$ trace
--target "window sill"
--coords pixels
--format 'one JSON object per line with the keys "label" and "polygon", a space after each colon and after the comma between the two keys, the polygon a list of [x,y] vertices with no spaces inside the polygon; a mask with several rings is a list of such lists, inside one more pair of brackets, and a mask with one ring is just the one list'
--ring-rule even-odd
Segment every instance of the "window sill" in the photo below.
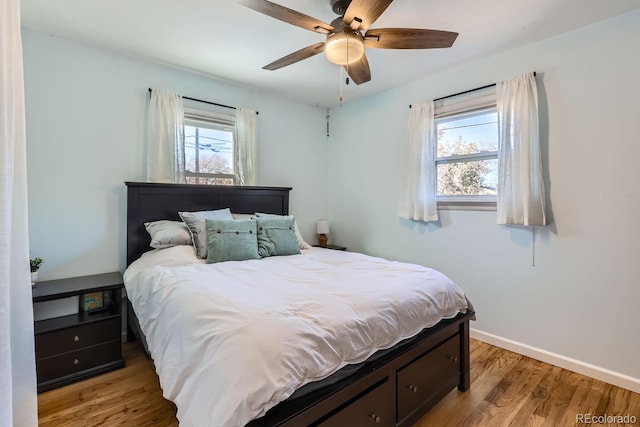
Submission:
{"label": "window sill", "polygon": [[454,210],[477,211],[497,211],[497,206],[496,202],[491,202],[469,201],[465,202],[457,201],[437,201],[437,210]]}

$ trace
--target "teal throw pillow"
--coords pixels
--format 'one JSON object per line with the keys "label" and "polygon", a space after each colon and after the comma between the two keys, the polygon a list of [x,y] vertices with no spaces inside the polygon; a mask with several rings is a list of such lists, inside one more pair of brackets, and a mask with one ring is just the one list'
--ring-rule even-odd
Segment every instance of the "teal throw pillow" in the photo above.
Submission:
{"label": "teal throw pillow", "polygon": [[239,261],[244,260],[259,259],[256,228],[256,220],[211,220],[207,219],[206,224],[208,244],[207,263],[213,263],[227,261]]}
{"label": "teal throw pillow", "polygon": [[232,220],[233,217],[229,208],[216,210],[210,211],[182,212],[178,212],[180,217],[189,229],[197,257],[203,259],[207,259],[208,242],[205,220]]}
{"label": "teal throw pillow", "polygon": [[294,218],[290,217],[260,217],[256,219],[258,231],[258,254],[263,257],[276,256],[299,254],[300,252],[295,232],[295,227]]}

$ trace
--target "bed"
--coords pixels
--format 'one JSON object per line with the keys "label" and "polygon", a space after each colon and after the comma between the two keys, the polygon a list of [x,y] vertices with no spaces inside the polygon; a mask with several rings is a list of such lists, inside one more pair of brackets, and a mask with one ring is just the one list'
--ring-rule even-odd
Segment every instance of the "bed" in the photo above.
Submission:
{"label": "bed", "polygon": [[[396,269],[407,275],[427,274],[446,283],[446,276],[434,271],[401,263],[392,264],[376,258],[325,249],[309,249],[299,256],[266,258],[259,261],[236,261],[217,264],[215,273],[210,273],[211,265],[191,261],[184,247],[150,251],[150,238],[144,227],[145,222],[167,219],[179,220],[177,212],[229,208],[236,213],[251,214],[257,212],[287,216],[290,187],[260,187],[208,186],[127,182],[127,274],[145,285],[132,289],[132,300],[127,301],[129,333],[138,338],[149,355],[148,337],[152,344],[151,353],[166,396],[177,404],[179,420],[186,425],[246,425],[251,427],[316,425],[321,426],[369,425],[410,426],[454,388],[465,392],[470,386],[469,357],[469,321],[474,315],[472,308],[448,307],[445,317],[427,320],[427,327],[417,325],[394,314],[387,317],[407,328],[393,340],[384,334],[371,338],[378,344],[358,344],[381,328],[371,322],[371,317],[355,321],[362,334],[344,341],[354,341],[358,351],[348,348],[333,361],[330,356],[342,345],[341,338],[331,341],[333,328],[340,328],[342,324],[335,313],[312,310],[325,310],[335,303],[312,304],[323,299],[322,293],[304,297],[303,308],[291,318],[326,316],[320,324],[330,332],[305,346],[305,357],[282,358],[287,363],[280,363],[279,352],[287,353],[287,345],[269,346],[256,350],[252,344],[230,336],[229,341],[241,341],[247,350],[236,362],[248,368],[224,371],[215,362],[217,357],[198,342],[179,334],[177,339],[161,332],[186,318],[195,323],[189,330],[198,330],[201,325],[223,325],[217,316],[207,323],[202,321],[201,306],[234,299],[234,293],[220,293],[210,299],[198,297],[199,275],[214,274],[234,280],[232,289],[247,285],[246,293],[256,293],[256,300],[242,301],[241,310],[255,315],[253,337],[270,337],[260,341],[286,343],[285,331],[297,329],[292,322],[261,324],[260,319],[267,319],[269,310],[278,312],[281,293],[290,292],[289,287],[277,285],[288,277],[302,286],[316,286],[309,277],[334,276],[336,289],[327,292],[354,301],[354,295],[360,295],[355,311],[382,313],[387,309],[379,300],[389,300],[384,304],[393,305],[393,293],[375,297],[376,291],[357,288],[339,280],[352,265],[361,266],[348,275],[380,271],[365,280],[374,282]],[[207,417],[207,410],[217,413],[206,396],[220,391],[216,387],[226,390],[220,396],[232,395],[238,400],[238,388],[232,388],[234,380],[246,388],[246,401],[226,414]],[[288,388],[281,394],[261,383],[253,384],[260,376],[252,373],[255,365],[285,365],[290,371],[275,371],[275,381],[264,381],[269,385],[290,374],[298,382],[286,381]],[[162,310],[151,309],[143,303],[156,294],[164,295],[160,301],[176,301],[179,294],[183,301],[194,301],[189,310],[180,310],[168,303]],[[306,365],[306,359],[321,358],[322,371],[308,373],[316,367]],[[154,266],[163,258],[172,266],[145,268],[145,263]],[[330,352],[310,352],[330,341]],[[223,383],[207,373],[217,371],[219,376],[230,376]],[[289,268],[305,269],[304,277]],[[337,301],[333,310],[345,311]],[[163,281],[156,278],[158,269],[162,271]],[[260,355],[275,362],[263,363]],[[166,359],[176,362],[168,369]],[[310,339],[303,329],[301,339]],[[225,302],[216,310],[225,311]],[[346,290],[355,294],[345,296]],[[182,371],[174,372],[177,365]]]}

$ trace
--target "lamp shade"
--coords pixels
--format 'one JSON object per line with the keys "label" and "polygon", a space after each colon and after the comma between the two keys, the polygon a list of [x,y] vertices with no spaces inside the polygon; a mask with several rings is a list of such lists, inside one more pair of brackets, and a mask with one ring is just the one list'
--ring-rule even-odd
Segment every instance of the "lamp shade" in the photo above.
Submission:
{"label": "lamp shade", "polygon": [[325,219],[321,219],[317,221],[317,225],[316,230],[317,228],[317,234],[329,234],[330,230],[329,229],[329,221]]}

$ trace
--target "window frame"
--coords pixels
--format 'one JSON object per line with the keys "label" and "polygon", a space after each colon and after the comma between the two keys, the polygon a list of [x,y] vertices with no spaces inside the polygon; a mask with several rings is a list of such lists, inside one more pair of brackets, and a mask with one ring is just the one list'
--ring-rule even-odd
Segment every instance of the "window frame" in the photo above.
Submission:
{"label": "window frame", "polygon": [[[185,179],[194,178],[196,182],[193,184],[200,185],[238,185],[239,181],[239,177],[236,170],[238,153],[237,146],[237,139],[235,125],[235,116],[227,114],[198,109],[191,107],[184,107],[184,126],[190,126],[200,128],[202,126],[193,126],[198,122],[211,124],[213,130],[217,126],[221,128],[229,128],[232,136],[232,149],[233,153],[232,158],[232,174],[196,172],[188,170],[185,163]],[[232,184],[210,184],[197,182],[200,179],[232,179]],[[196,168],[199,168],[198,150],[196,148]],[[222,131],[227,129],[218,129]]]}
{"label": "window frame", "polygon": [[[482,151],[473,154],[449,156],[443,158],[437,156],[438,142],[436,137],[434,162],[435,186],[437,209],[442,210],[497,210],[497,195],[438,195],[438,165],[444,164],[469,162],[483,160],[498,160],[499,169],[498,148],[494,151]],[[497,102],[495,86],[493,86],[455,96],[434,101],[434,128],[437,134],[438,122],[484,112],[497,112]]]}

